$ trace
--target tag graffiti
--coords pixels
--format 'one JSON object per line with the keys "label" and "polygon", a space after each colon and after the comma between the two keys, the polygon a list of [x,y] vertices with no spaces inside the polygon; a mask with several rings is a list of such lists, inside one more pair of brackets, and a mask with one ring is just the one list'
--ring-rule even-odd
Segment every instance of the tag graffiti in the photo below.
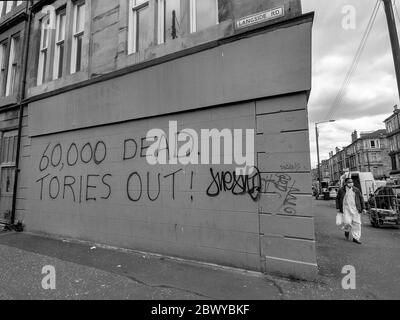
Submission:
{"label": "tag graffiti", "polygon": [[257,167],[253,167],[253,173],[249,175],[236,175],[235,171],[232,172],[228,171],[214,172],[213,168],[210,168],[210,172],[212,180],[206,191],[207,195],[211,197],[216,197],[222,192],[230,192],[234,195],[239,195],[248,194],[253,201],[258,201],[260,197],[261,193],[261,175]]}
{"label": "tag graffiti", "polygon": [[269,192],[278,195],[281,200],[282,198],[282,207],[284,212],[288,214],[296,214],[296,210],[295,208],[297,204],[297,198],[296,193],[300,192],[300,189],[296,188],[296,180],[293,180],[292,177],[287,174],[278,174],[272,175],[272,174],[262,179],[263,184],[262,188],[263,192],[267,193]]}

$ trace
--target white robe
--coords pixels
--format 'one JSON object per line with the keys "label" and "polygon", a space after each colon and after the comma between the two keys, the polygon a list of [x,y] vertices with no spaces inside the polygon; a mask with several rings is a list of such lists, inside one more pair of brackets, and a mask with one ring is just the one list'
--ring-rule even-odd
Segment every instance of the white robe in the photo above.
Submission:
{"label": "white robe", "polygon": [[343,204],[343,211],[344,229],[347,231],[351,231],[353,238],[360,241],[361,233],[361,217],[357,209],[355,199],[356,195],[352,188],[347,188]]}

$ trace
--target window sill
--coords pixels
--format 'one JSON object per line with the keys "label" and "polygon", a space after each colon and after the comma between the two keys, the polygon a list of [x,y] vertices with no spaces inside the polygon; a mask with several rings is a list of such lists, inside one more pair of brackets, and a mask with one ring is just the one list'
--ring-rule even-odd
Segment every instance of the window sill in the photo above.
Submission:
{"label": "window sill", "polygon": [[15,7],[9,12],[0,17],[0,28],[5,24],[12,20],[21,13],[24,12],[25,12],[26,4],[27,3],[23,3],[20,5]]}
{"label": "window sill", "polygon": [[193,33],[187,34],[176,39],[167,41],[164,43],[151,46],[147,49],[129,54],[125,51],[118,52],[117,65],[117,69],[120,69],[146,61],[165,56],[209,42],[217,40],[234,34],[233,21],[231,20],[227,20],[214,26],[210,27],[205,30]]}
{"label": "window sill", "polygon": [[17,99],[17,94],[12,94],[14,95],[0,97],[0,108],[11,105],[13,105],[17,104],[18,100]]}
{"label": "window sill", "polygon": [[29,88],[27,94],[27,99],[38,95],[56,90],[64,87],[70,85],[84,81],[88,79],[87,69],[79,72],[65,76],[61,78],[47,82],[41,85],[32,87]]}

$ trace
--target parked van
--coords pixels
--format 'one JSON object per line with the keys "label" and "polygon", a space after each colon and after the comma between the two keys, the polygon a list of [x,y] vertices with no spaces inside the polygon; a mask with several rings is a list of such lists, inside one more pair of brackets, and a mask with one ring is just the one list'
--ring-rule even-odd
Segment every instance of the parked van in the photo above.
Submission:
{"label": "parked van", "polygon": [[350,178],[353,180],[355,187],[359,189],[362,193],[365,202],[367,203],[370,195],[374,193],[377,188],[386,185],[386,181],[375,180],[371,172],[367,172],[351,171],[352,172],[347,172],[342,175],[340,179],[340,187],[342,188],[345,183],[345,179]]}
{"label": "parked van", "polygon": [[329,194],[329,189],[328,189],[330,182],[328,179],[324,179],[323,181],[322,179],[320,186],[318,182],[315,185],[313,191],[313,195],[315,196],[316,200],[319,200],[321,195],[322,195],[324,200],[328,200],[330,199]]}

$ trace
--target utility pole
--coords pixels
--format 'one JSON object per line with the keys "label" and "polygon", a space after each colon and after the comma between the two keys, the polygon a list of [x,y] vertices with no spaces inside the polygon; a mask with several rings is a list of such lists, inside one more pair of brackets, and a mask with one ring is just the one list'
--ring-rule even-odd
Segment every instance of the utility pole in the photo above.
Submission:
{"label": "utility pole", "polygon": [[382,0],[384,4],[386,17],[389,31],[390,40],[391,44],[396,76],[399,97],[400,99],[400,54],[399,41],[397,33],[392,3],[392,0]]}
{"label": "utility pole", "polygon": [[321,191],[321,173],[320,166],[319,149],[319,144],[318,137],[319,139],[318,132],[318,126],[317,128],[318,123],[315,123],[316,142],[317,150],[318,171],[318,192],[317,194],[319,195]]}
{"label": "utility pole", "polygon": [[317,152],[318,170],[318,178],[319,182],[318,187],[319,187],[318,194],[318,196],[322,189],[321,186],[321,172],[320,165],[319,148],[319,141],[318,124],[320,124],[330,122],[335,122],[335,120],[327,120],[329,121],[317,122],[315,124],[316,144],[317,148]]}

